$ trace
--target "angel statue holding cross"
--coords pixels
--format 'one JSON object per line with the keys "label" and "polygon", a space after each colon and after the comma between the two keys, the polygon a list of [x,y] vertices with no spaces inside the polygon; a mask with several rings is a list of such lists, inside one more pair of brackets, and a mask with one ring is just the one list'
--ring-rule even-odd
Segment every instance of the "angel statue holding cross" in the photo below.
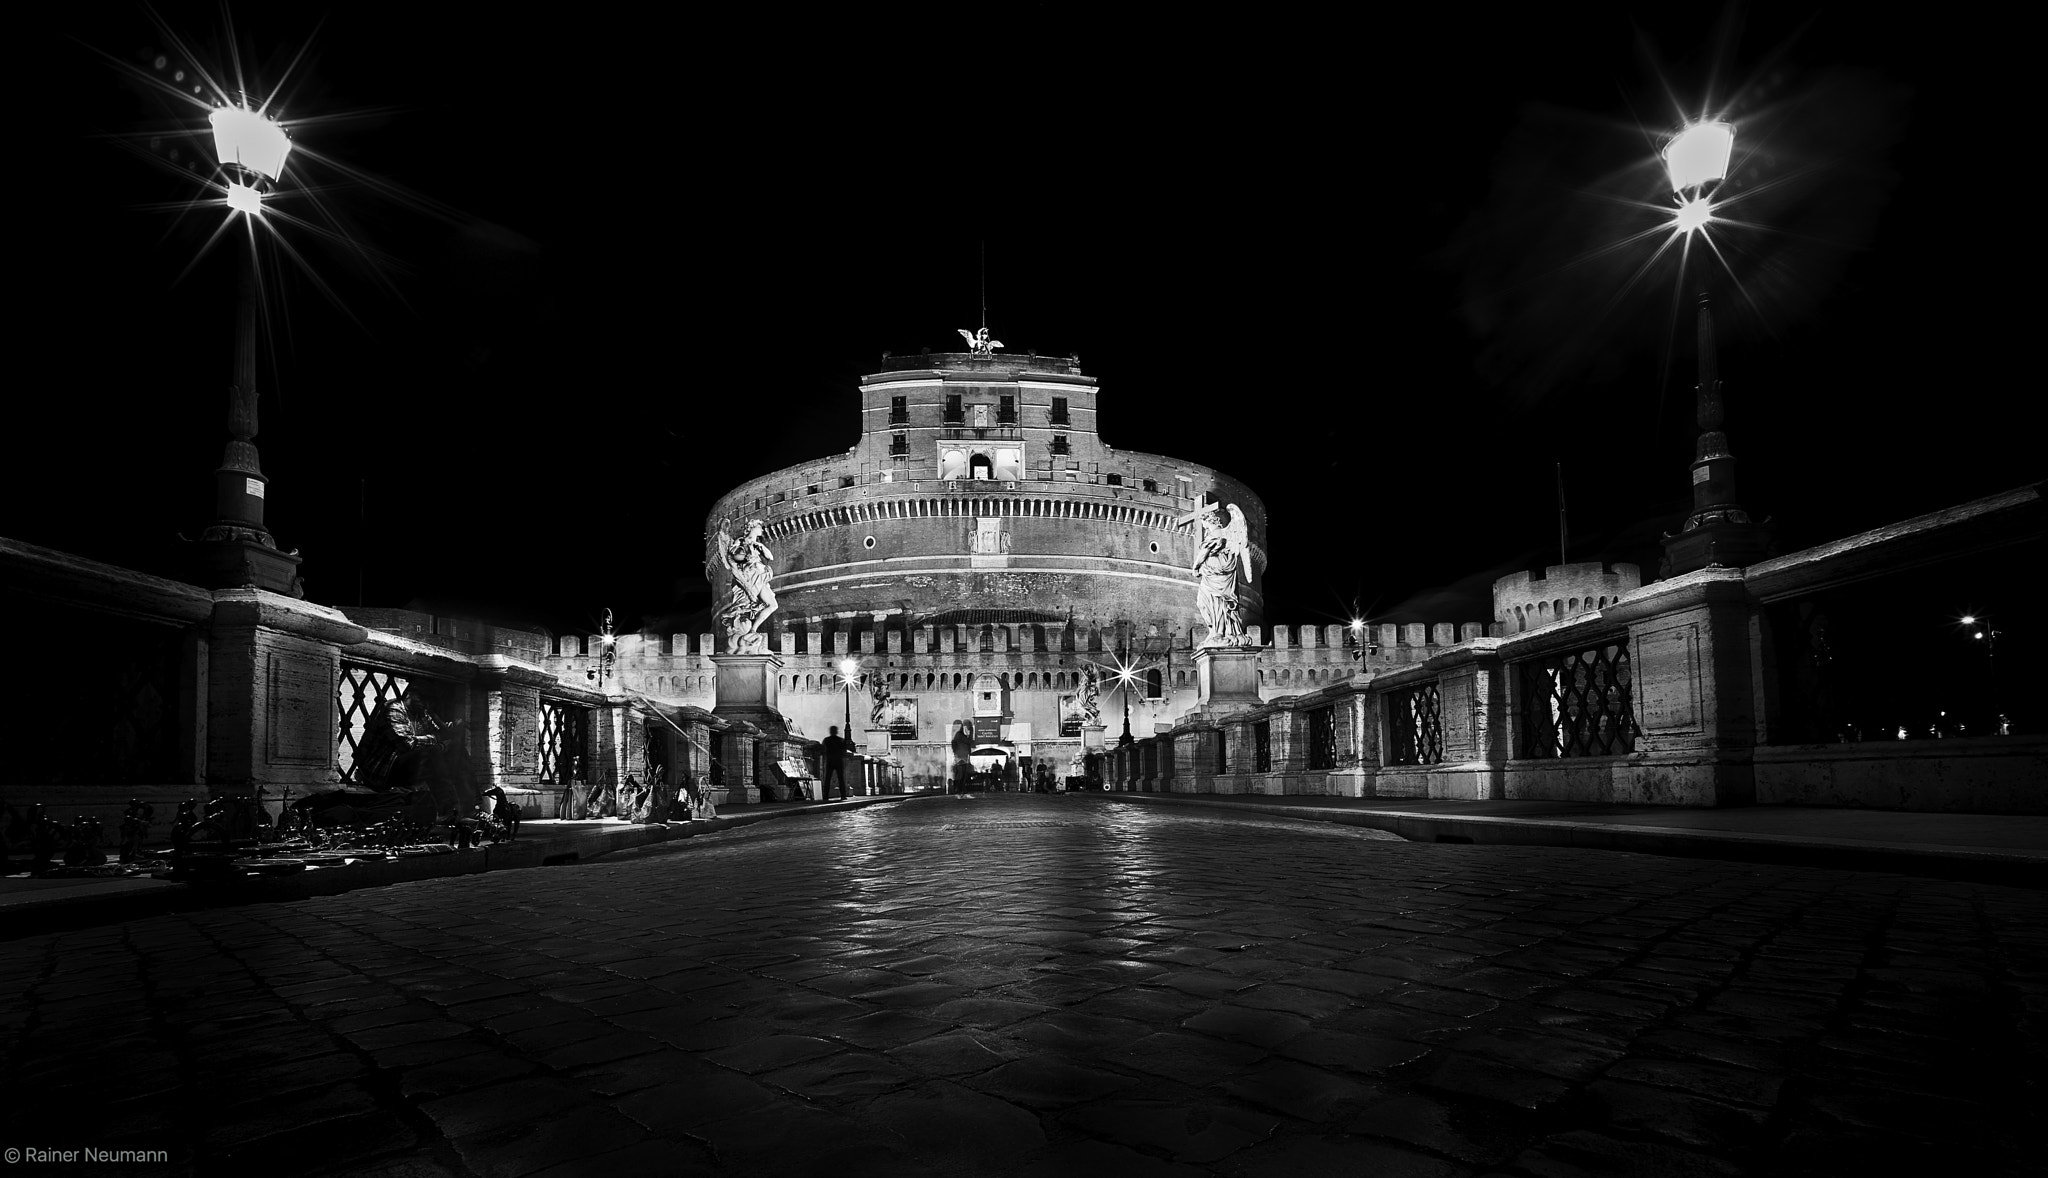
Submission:
{"label": "angel statue holding cross", "polygon": [[1193,568],[1197,583],[1196,610],[1207,631],[1201,646],[1239,646],[1245,643],[1246,633],[1237,592],[1238,579],[1248,565],[1249,549],[1246,517],[1238,506],[1205,501],[1199,508],[1181,517],[1178,522],[1197,522],[1201,528],[1202,546]]}

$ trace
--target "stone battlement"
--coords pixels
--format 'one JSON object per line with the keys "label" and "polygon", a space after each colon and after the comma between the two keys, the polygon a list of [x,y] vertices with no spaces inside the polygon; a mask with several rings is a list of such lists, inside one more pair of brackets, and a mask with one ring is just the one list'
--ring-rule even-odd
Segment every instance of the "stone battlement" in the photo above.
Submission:
{"label": "stone battlement", "polygon": [[1493,587],[1494,623],[1504,633],[1516,633],[1554,624],[1580,614],[1601,609],[1642,587],[1641,566],[1618,561],[1610,567],[1601,562],[1584,562],[1548,566],[1541,578],[1526,570],[1496,579]]}

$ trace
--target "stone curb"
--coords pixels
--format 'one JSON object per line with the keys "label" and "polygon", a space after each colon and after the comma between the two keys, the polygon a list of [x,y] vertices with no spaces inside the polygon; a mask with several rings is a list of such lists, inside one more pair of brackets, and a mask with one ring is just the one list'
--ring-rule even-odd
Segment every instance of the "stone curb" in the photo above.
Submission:
{"label": "stone curb", "polygon": [[530,836],[469,851],[360,863],[285,876],[253,878],[206,884],[139,878],[116,879],[46,893],[0,896],[0,941],[46,932],[67,931],[96,925],[210,907],[297,900],[426,879],[587,862],[611,852],[683,840],[767,821],[856,809],[927,795],[907,794],[860,797],[790,809],[733,808],[719,818],[661,825],[628,825],[556,835]]}
{"label": "stone curb", "polygon": [[1848,870],[1877,871],[2040,889],[2048,887],[2048,854],[1723,831],[1697,831],[1552,819],[1472,815],[1468,816],[1274,805],[1186,796],[1118,792],[1102,795],[1115,801],[1194,806],[1299,820],[1333,822],[1388,831],[1414,842],[1568,847]]}

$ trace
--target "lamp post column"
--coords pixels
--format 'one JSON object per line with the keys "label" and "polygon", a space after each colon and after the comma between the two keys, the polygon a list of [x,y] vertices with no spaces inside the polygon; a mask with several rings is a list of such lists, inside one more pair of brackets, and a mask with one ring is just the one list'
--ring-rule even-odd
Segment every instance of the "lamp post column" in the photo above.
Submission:
{"label": "lamp post column", "polygon": [[[257,355],[259,288],[254,223],[243,226],[248,253],[238,278],[235,359],[226,421],[230,437],[215,476],[215,521],[202,532],[197,547],[197,577],[206,588],[254,587],[293,596],[304,596],[297,578],[298,556],[280,552],[265,524],[267,484],[253,439],[258,432]],[[242,108],[223,107],[213,112],[215,152],[228,176],[227,199],[231,217],[262,217],[262,191],[280,175],[291,143],[275,122]]]}
{"label": "lamp post column", "polygon": [[[1698,366],[1695,411],[1698,434],[1691,471],[1694,505],[1679,534],[1662,538],[1666,553],[1664,575],[1673,576],[1712,566],[1742,568],[1770,555],[1772,528],[1753,522],[1740,505],[1736,494],[1735,461],[1724,430],[1725,410],[1719,378],[1712,311],[1707,292],[1700,291],[1696,314]],[[1734,129],[1725,123],[1700,123],[1685,130],[1663,153],[1674,194],[1680,201],[1677,224],[1681,233],[1704,233],[1713,219],[1708,193],[1726,177],[1732,157]]]}
{"label": "lamp post column", "polygon": [[1131,677],[1125,662],[1124,648],[1120,645],[1118,651],[1119,666],[1122,671],[1119,682],[1123,705],[1123,729],[1119,744],[1124,747],[1134,743],[1130,725],[1129,695]]}

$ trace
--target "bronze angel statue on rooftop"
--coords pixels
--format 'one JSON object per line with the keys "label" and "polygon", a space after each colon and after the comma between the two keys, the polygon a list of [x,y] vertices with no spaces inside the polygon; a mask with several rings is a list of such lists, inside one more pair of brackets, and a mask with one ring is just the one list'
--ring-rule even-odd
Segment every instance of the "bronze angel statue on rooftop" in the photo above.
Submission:
{"label": "bronze angel statue on rooftop", "polygon": [[991,356],[994,349],[1006,346],[1001,341],[989,339],[989,329],[984,326],[979,329],[978,334],[967,329],[956,329],[966,341],[970,351],[973,355]]}
{"label": "bronze angel statue on rooftop", "polygon": [[734,653],[760,653],[766,650],[766,635],[760,632],[762,624],[778,605],[771,586],[773,553],[761,539],[766,527],[760,519],[748,521],[743,535],[735,539],[722,520],[718,527],[716,540],[719,559],[730,579],[726,603],[717,610],[716,617],[728,636],[730,650]]}

